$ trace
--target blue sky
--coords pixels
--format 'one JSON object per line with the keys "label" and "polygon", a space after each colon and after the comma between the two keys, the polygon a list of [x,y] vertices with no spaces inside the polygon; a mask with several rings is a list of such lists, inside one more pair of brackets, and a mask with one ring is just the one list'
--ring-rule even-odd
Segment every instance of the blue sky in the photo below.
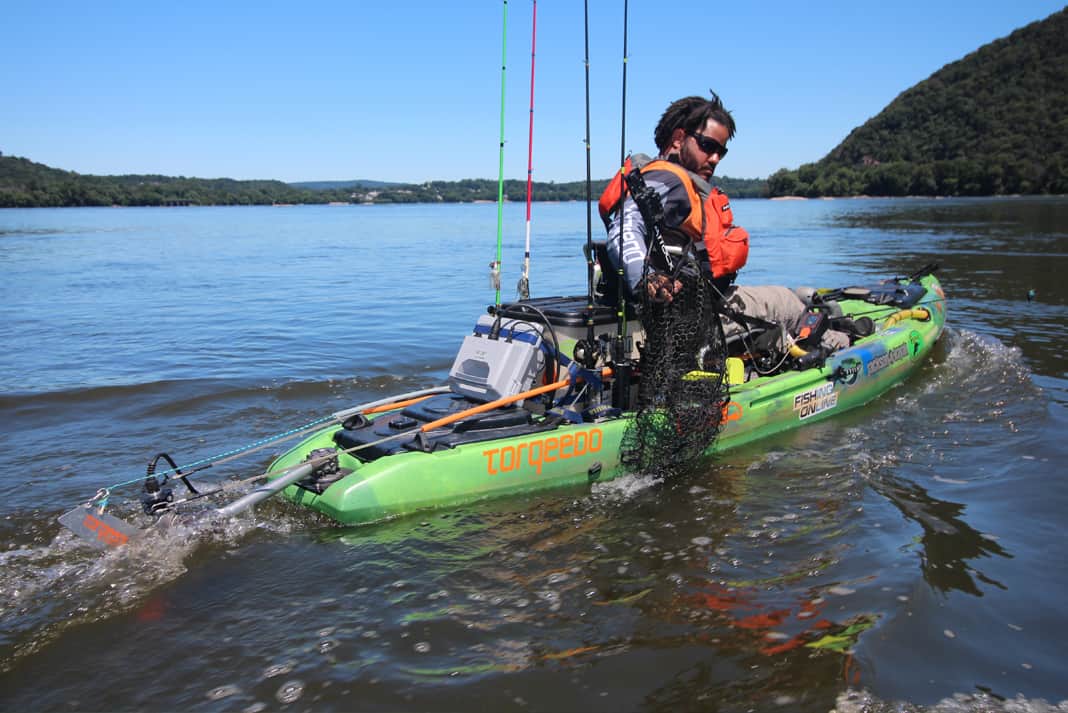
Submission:
{"label": "blue sky", "polygon": [[[68,2],[4,0],[0,28],[0,151],[68,170],[96,174],[151,173],[205,177],[271,178],[289,181],[365,178],[413,182],[497,177],[500,127],[503,1],[467,2],[239,2]],[[630,0],[625,149],[650,152],[654,124],[671,99],[716,89],[736,118],[739,131],[719,174],[750,178],[817,160],[903,91],[945,65],[1024,25],[1062,9],[1060,1],[902,0],[892,3],[836,2],[678,3]],[[582,1],[542,0],[537,5],[534,180],[576,181],[586,175]],[[620,164],[623,1],[590,0],[591,152],[594,177],[608,177]],[[527,173],[532,0],[509,0],[505,98],[505,176],[522,180]]]}

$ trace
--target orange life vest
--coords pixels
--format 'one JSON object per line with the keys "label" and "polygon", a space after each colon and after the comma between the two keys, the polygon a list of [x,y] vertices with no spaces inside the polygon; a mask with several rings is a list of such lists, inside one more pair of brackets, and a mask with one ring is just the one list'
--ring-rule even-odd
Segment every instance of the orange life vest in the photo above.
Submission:
{"label": "orange life vest", "polygon": [[[666,170],[676,175],[684,186],[690,201],[691,209],[686,219],[678,228],[707,252],[709,265],[713,279],[736,273],[746,264],[749,248],[749,237],[746,229],[733,225],[733,216],[727,195],[715,187],[705,199],[700,196],[692,179],[686,169],[674,163],[661,159],[656,159],[638,168],[643,173],[658,170]],[[614,177],[609,183],[599,200],[599,211],[603,220],[607,221],[610,214],[619,206],[627,190],[625,182]],[[624,175],[633,170],[632,161],[628,158],[623,169]]]}

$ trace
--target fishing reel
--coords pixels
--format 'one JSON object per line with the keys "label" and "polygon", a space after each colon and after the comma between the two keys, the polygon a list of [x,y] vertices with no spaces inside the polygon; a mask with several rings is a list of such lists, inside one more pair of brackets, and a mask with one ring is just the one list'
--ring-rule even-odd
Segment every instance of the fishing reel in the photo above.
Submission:
{"label": "fishing reel", "polygon": [[603,343],[599,342],[591,342],[583,338],[576,343],[573,352],[573,359],[583,367],[587,369],[591,369],[595,367],[604,352]]}

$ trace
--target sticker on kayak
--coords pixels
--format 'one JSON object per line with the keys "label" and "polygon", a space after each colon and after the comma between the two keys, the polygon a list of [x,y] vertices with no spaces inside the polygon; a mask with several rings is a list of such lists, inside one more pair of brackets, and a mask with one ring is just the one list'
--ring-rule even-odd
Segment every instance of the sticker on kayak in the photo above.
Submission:
{"label": "sticker on kayak", "polygon": [[541,475],[543,464],[573,458],[600,451],[603,443],[602,430],[597,428],[521,443],[516,445],[489,449],[482,452],[487,459],[487,474],[494,475],[519,469],[526,463],[534,468],[537,474]]}
{"label": "sticker on kayak", "polygon": [[873,358],[867,365],[867,373],[870,377],[889,367],[895,363],[909,356],[911,350],[906,342],[895,347],[884,354]]}
{"label": "sticker on kayak", "polygon": [[798,412],[799,419],[803,420],[819,413],[829,410],[837,405],[838,395],[834,390],[835,383],[830,382],[801,393],[794,397],[793,409]]}
{"label": "sticker on kayak", "polygon": [[864,362],[861,358],[853,357],[846,357],[841,360],[832,375],[833,381],[844,386],[850,386],[856,383],[860,375],[863,371]]}
{"label": "sticker on kayak", "polygon": [[74,533],[94,546],[102,549],[110,547],[116,547],[127,543],[129,539],[138,535],[141,531],[119,519],[83,504],[58,518],[59,523],[66,527]]}
{"label": "sticker on kayak", "polygon": [[919,332],[914,330],[909,335],[909,344],[910,354],[913,359],[915,359],[919,356],[923,343],[922,337]]}

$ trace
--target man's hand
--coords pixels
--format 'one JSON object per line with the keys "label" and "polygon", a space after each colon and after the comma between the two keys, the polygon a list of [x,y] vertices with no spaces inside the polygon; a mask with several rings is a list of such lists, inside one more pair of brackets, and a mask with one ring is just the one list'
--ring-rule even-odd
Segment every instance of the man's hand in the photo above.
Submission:
{"label": "man's hand", "polygon": [[669,275],[661,273],[653,273],[648,275],[645,284],[647,293],[650,300],[657,303],[670,304],[673,300],[675,295],[681,291],[683,286],[681,281],[673,278]]}

